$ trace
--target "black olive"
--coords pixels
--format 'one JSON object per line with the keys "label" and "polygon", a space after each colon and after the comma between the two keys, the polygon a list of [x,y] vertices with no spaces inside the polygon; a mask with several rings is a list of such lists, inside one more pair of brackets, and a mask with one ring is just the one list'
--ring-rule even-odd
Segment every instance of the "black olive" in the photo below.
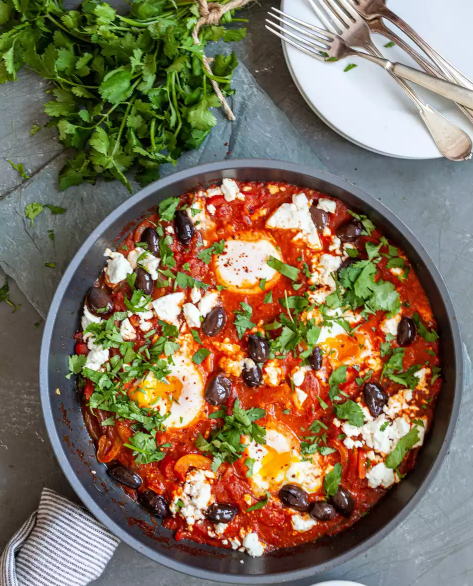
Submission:
{"label": "black olive", "polygon": [[122,484],[128,487],[133,489],[137,489],[141,486],[142,482],[141,477],[137,473],[130,469],[122,465],[119,465],[108,469],[108,473],[113,479]]}
{"label": "black olive", "polygon": [[359,262],[360,259],[356,258],[346,258],[341,264],[337,271],[337,275],[339,279],[342,270],[347,268],[358,262]]}
{"label": "black olive", "polygon": [[232,387],[231,381],[222,373],[220,373],[211,380],[206,389],[205,394],[205,399],[210,405],[217,406],[222,404],[226,402],[230,395]]}
{"label": "black olive", "polygon": [[324,501],[315,501],[311,506],[309,510],[309,515],[313,518],[320,521],[328,521],[336,516],[336,510],[334,506]]}
{"label": "black olive", "polygon": [[279,498],[283,504],[291,508],[301,512],[305,512],[309,509],[308,494],[302,489],[298,485],[289,484],[282,487],[279,492]]}
{"label": "black olive", "polygon": [[312,370],[316,371],[320,369],[322,366],[322,354],[321,350],[319,346],[315,346],[312,351],[308,358],[308,361],[312,369]]}
{"label": "black olive", "polygon": [[417,328],[416,324],[412,318],[408,317],[402,317],[398,327],[397,337],[397,341],[398,345],[404,347],[412,344],[416,337],[417,333]]}
{"label": "black olive", "polygon": [[328,226],[329,222],[329,218],[327,212],[321,209],[317,208],[317,204],[313,204],[310,209],[311,218],[315,226],[318,230],[322,231]]}
{"label": "black olive", "polygon": [[225,326],[226,322],[226,314],[225,310],[221,307],[216,307],[209,312],[204,319],[202,323],[202,329],[204,333],[208,336],[213,337],[217,335],[222,331]]}
{"label": "black olive", "polygon": [[339,226],[337,230],[336,235],[344,242],[353,242],[357,240],[360,236],[363,229],[362,223],[358,220],[352,219]]}
{"label": "black olive", "polygon": [[87,305],[90,312],[95,315],[99,317],[103,317],[104,315],[113,312],[114,306],[112,299],[108,293],[103,289],[96,287],[92,287],[89,291],[87,298]]}
{"label": "black olive", "polygon": [[147,243],[148,247],[148,251],[154,255],[159,254],[159,238],[157,234],[155,229],[151,227],[147,227],[143,232],[141,237],[141,241]]}
{"label": "black olive", "polygon": [[210,521],[214,523],[229,523],[234,519],[238,512],[238,508],[230,504],[222,503],[215,503],[210,505],[205,513],[206,518]]}
{"label": "black olive", "polygon": [[248,349],[250,357],[256,362],[263,363],[267,361],[269,357],[269,345],[266,339],[254,334],[250,334],[248,338]]}
{"label": "black olive", "polygon": [[146,295],[150,295],[154,288],[154,284],[152,279],[150,275],[147,271],[140,267],[139,266],[136,270],[135,288],[143,291]]}
{"label": "black olive", "polygon": [[387,404],[388,400],[388,396],[381,385],[376,382],[367,382],[363,388],[363,393],[366,404],[372,416],[376,418],[383,412],[383,407]]}
{"label": "black olive", "polygon": [[169,509],[168,504],[164,497],[155,493],[153,490],[148,490],[138,494],[139,501],[142,506],[150,512],[162,518],[166,518],[170,513]]}
{"label": "black olive", "polygon": [[243,380],[248,387],[253,388],[260,386],[263,382],[263,378],[262,373],[258,365],[254,363],[251,359],[245,360],[242,372],[242,376]]}
{"label": "black olive", "polygon": [[341,486],[339,486],[337,493],[331,498],[331,502],[337,511],[345,517],[349,517],[352,513],[354,509],[354,501],[352,496],[350,492]]}
{"label": "black olive", "polygon": [[187,245],[192,239],[195,233],[195,229],[193,224],[185,212],[181,211],[177,211],[175,215],[175,228],[177,237],[182,244]]}

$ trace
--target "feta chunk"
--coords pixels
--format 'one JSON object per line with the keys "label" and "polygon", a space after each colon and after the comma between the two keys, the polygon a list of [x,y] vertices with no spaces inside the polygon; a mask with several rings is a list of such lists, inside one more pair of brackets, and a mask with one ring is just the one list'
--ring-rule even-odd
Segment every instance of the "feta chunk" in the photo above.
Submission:
{"label": "feta chunk", "polygon": [[306,373],[310,370],[310,368],[306,366],[302,366],[304,367],[296,367],[292,374],[292,380],[295,386],[298,387],[302,386],[303,383],[305,378]]}
{"label": "feta chunk", "polygon": [[125,279],[127,275],[133,273],[133,269],[129,261],[120,253],[110,251],[108,248],[103,255],[111,257],[110,258],[107,263],[107,267],[105,267],[104,271],[108,280],[111,284],[115,284],[119,283]]}
{"label": "feta chunk", "polygon": [[[170,509],[173,514],[178,514],[185,518],[188,525],[193,525],[198,521],[205,519],[204,512],[215,499],[212,493],[212,482],[215,478],[215,474],[210,471],[196,469],[187,474],[186,481],[182,490],[174,494]],[[179,511],[178,503],[179,499],[183,504]]]}
{"label": "feta chunk", "polygon": [[199,303],[199,308],[200,314],[204,317],[218,304],[219,296],[218,291],[208,291],[203,297]]}
{"label": "feta chunk", "polygon": [[414,376],[419,379],[419,381],[416,386],[416,389],[423,391],[425,391],[428,389],[427,382],[427,377],[430,373],[431,372],[430,368],[425,367],[414,373]]}
{"label": "feta chunk", "polygon": [[336,202],[329,199],[325,199],[323,198],[319,200],[317,204],[317,208],[327,212],[330,213],[335,213],[336,209]]}
{"label": "feta chunk", "polygon": [[263,555],[265,547],[263,543],[259,541],[257,533],[249,533],[244,537],[243,542],[243,546],[251,557],[259,557]]}
{"label": "feta chunk", "polygon": [[222,181],[221,189],[223,193],[224,197],[227,202],[231,202],[235,200],[235,199],[244,200],[244,195],[240,192],[238,184],[232,179],[224,178]]}
{"label": "feta chunk", "polygon": [[306,393],[301,389],[297,387],[296,387],[294,391],[293,398],[295,405],[300,409],[302,408],[303,404],[309,395]]}
{"label": "feta chunk", "polygon": [[84,367],[95,371],[99,371],[103,364],[109,360],[109,349],[104,349],[99,345],[95,344],[94,339],[96,338],[92,335],[89,335],[87,342],[87,345],[90,350],[85,363]]}
{"label": "feta chunk", "polygon": [[386,319],[381,323],[380,327],[383,332],[387,334],[392,334],[390,335],[396,336],[398,331],[398,327],[402,317],[400,312],[390,319]]}
{"label": "feta chunk", "polygon": [[196,306],[191,303],[187,303],[183,305],[183,312],[187,323],[190,328],[198,328],[201,326],[200,317],[201,316],[199,310]]}
{"label": "feta chunk", "polygon": [[158,280],[159,276],[157,270],[160,263],[160,259],[143,249],[139,247],[129,252],[128,259],[134,270],[138,265],[148,272],[153,280]]}
{"label": "feta chunk", "polygon": [[393,469],[387,468],[384,462],[380,462],[382,463],[377,464],[368,470],[366,474],[370,488],[377,488],[380,486],[387,488],[393,484],[395,480]]}
{"label": "feta chunk", "polygon": [[[154,315],[152,311],[146,311],[144,312],[140,312],[136,315],[138,315],[140,319],[139,327],[143,332],[147,332],[151,329],[153,324],[149,321],[146,321],[152,319]],[[149,306],[152,307],[151,303]]]}
{"label": "feta chunk", "polygon": [[399,439],[408,433],[411,427],[409,422],[402,417],[398,417],[391,423],[383,413],[377,418],[364,424],[360,428],[344,422],[342,429],[349,439],[361,435],[363,440],[369,448],[374,449],[377,453],[390,454],[396,446]]}
{"label": "feta chunk", "polygon": [[217,186],[217,187],[210,188],[206,190],[206,195],[207,197],[211,197],[216,196],[223,195],[222,190],[221,188]]}
{"label": "feta chunk", "polygon": [[201,291],[200,289],[194,286],[191,290],[191,295],[190,293],[192,303],[194,304],[198,303],[201,299],[202,296]]}
{"label": "feta chunk", "polygon": [[121,322],[120,327],[120,333],[124,341],[131,341],[136,340],[137,335],[135,330],[130,321],[129,318],[127,318]]}
{"label": "feta chunk", "polygon": [[359,448],[363,447],[363,442],[362,442],[358,440],[354,440],[348,437],[344,439],[344,443],[345,445],[348,449],[352,449],[355,447]]}
{"label": "feta chunk", "polygon": [[293,203],[283,203],[271,216],[266,223],[266,228],[289,229],[299,230],[299,234],[296,238],[303,238],[307,243],[310,248],[318,250],[322,248],[318,234],[310,213],[310,209],[309,202],[305,194],[301,193],[293,196]]}
{"label": "feta chunk", "polygon": [[175,325],[177,325],[178,321],[177,319],[181,311],[181,306],[184,300],[185,294],[181,291],[176,293],[168,294],[151,302],[154,310],[159,319]]}
{"label": "feta chunk", "polygon": [[332,240],[331,244],[329,246],[329,250],[330,252],[334,252],[338,255],[342,255],[341,244],[341,240],[335,235],[333,235],[331,240]]}
{"label": "feta chunk", "polygon": [[211,215],[215,215],[216,211],[216,207],[212,204],[210,204],[207,206],[207,210]]}
{"label": "feta chunk", "polygon": [[307,515],[300,515],[296,514],[291,516],[291,522],[294,530],[300,532],[305,532],[311,529],[316,525],[317,525],[317,521],[313,519]]}
{"label": "feta chunk", "polygon": [[86,304],[84,304],[84,308],[83,315],[81,319],[81,324],[83,332],[90,324],[95,323],[99,324],[103,321],[101,318],[94,315],[90,312]]}
{"label": "feta chunk", "polygon": [[282,368],[279,364],[277,360],[271,360],[266,363],[263,367],[263,374],[264,382],[269,385],[275,387],[281,385],[284,379],[284,372]]}
{"label": "feta chunk", "polygon": [[312,275],[311,282],[328,286],[331,290],[335,290],[335,282],[332,276],[339,268],[342,262],[341,257],[329,254],[323,254],[319,257],[317,265],[313,267],[315,272]]}

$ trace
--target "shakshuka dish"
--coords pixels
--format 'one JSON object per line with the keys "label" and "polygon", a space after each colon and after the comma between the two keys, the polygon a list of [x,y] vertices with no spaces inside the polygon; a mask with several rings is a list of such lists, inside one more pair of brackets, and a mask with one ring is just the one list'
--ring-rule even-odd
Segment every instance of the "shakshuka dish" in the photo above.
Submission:
{"label": "shakshuka dish", "polygon": [[432,420],[435,400],[441,386],[436,323],[426,295],[406,255],[365,216],[348,209],[345,203],[317,191],[281,182],[241,182],[228,178],[218,184],[164,200],[114,250],[104,249],[105,267],[87,294],[70,369],[77,376],[85,423],[96,446],[98,461],[107,465],[109,476],[180,540],[184,539],[259,556],[337,533],[353,524],[411,470]]}

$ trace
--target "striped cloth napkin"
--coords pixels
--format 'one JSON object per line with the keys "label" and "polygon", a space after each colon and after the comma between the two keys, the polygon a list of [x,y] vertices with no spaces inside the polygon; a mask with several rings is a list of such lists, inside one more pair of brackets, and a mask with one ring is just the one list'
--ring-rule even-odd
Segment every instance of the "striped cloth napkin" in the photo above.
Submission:
{"label": "striped cloth napkin", "polygon": [[98,578],[102,573],[119,543],[117,539],[84,509],[45,487],[42,493],[39,507],[13,537],[7,545],[0,560],[0,586],[83,586]]}

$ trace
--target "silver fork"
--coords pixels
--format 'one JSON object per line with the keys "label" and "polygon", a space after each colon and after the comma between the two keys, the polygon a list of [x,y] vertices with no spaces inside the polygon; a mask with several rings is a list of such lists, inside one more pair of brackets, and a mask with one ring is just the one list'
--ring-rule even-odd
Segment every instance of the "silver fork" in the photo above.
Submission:
{"label": "silver fork", "polygon": [[415,30],[396,14],[389,9],[386,5],[386,0],[353,0],[359,13],[368,20],[386,18],[399,28],[415,43],[421,48],[442,72],[446,78],[456,82],[465,87],[473,90],[473,82],[469,79],[450,63],[423,39],[417,34]]}
{"label": "silver fork", "polygon": [[[437,66],[434,61],[430,62],[425,59],[410,45],[385,25],[383,19],[377,16],[368,19],[365,15],[368,9],[373,6],[373,0],[348,0],[352,6],[365,20],[371,32],[385,37],[392,41],[398,46],[420,65],[420,67],[432,75],[455,81],[454,77],[448,75]],[[456,105],[469,120],[473,123],[473,111],[460,104]],[[473,86],[466,85],[472,90]]]}
{"label": "silver fork", "polygon": [[[468,160],[472,153],[472,142],[469,136],[462,130],[449,121],[417,95],[407,83],[394,75],[395,68],[390,68],[389,72],[417,107],[420,114],[439,150],[443,156],[450,160],[457,161]],[[324,4],[321,0],[308,0],[318,17],[328,30],[338,35],[350,46],[363,47],[370,55],[382,58],[381,54],[372,41],[369,27],[356,10],[351,7],[347,0],[325,0]]]}

